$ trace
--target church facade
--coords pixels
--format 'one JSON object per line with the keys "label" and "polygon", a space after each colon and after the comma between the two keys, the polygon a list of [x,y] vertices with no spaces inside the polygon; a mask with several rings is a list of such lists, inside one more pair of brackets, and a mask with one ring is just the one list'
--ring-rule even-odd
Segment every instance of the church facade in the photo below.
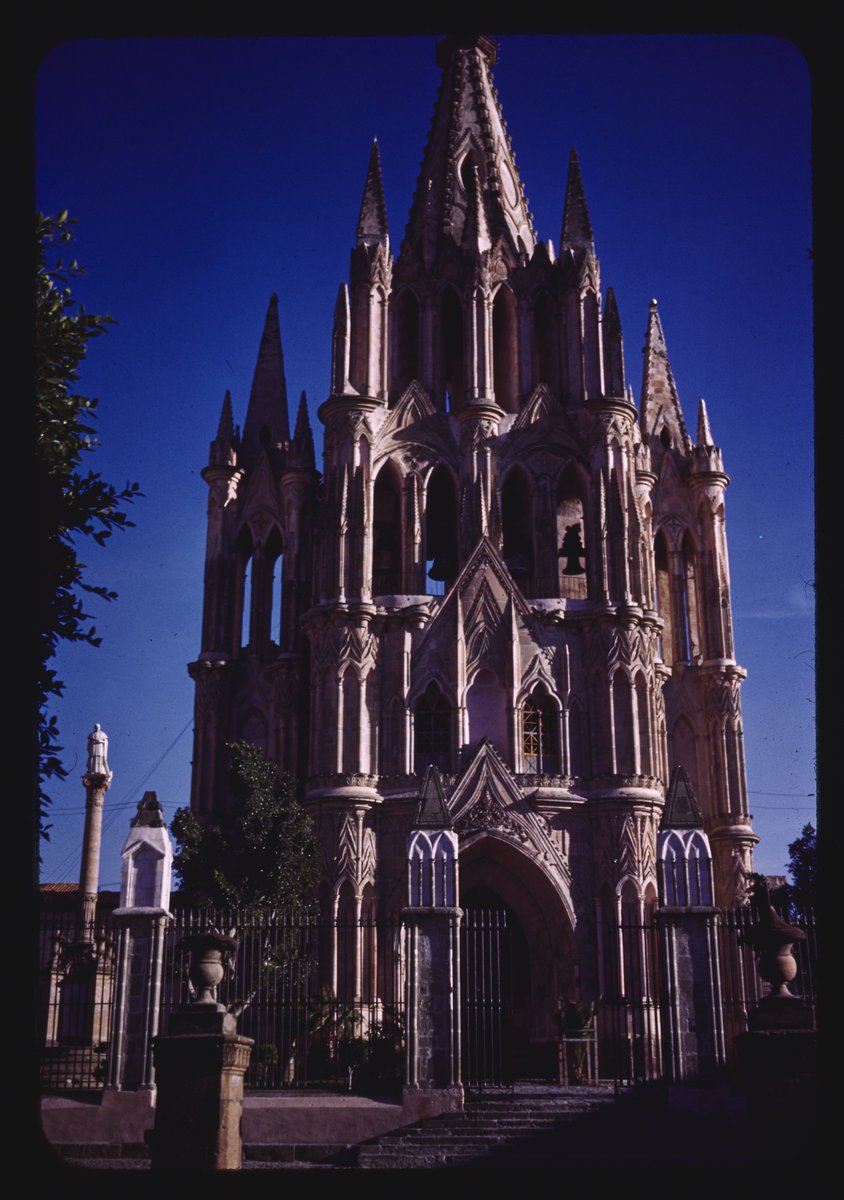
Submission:
{"label": "church facade", "polygon": [[[339,920],[398,916],[408,901],[407,840],[429,765],[435,765],[459,847],[459,904],[505,908],[515,931],[514,1027],[526,1045],[549,1039],[560,1000],[594,998],[606,992],[603,930],[623,919],[643,921],[658,904],[657,836],[671,772],[683,766],[699,804],[713,857],[715,904],[742,903],[755,838],[747,810],[739,692],[744,673],[734,656],[724,502],[727,479],[702,400],[693,430],[686,426],[655,301],[648,314],[639,404],[626,378],[620,319],[612,288],[603,289],[578,157],[571,154],[558,250],[537,238],[492,81],[496,45],[482,38],[446,39],[438,46],[441,87],[404,238],[395,255],[388,230],[377,145],[372,147],[347,285],[341,286],[334,311],[330,393],[318,409],[325,430],[323,472],[318,472],[304,394],[290,430],[277,298],[270,301],[242,433],[227,395],[204,475],[210,492],[201,653],[189,669],[196,685],[193,809],[201,819],[225,811],[226,742],[252,740],[298,779],[321,843],[321,908]],[[369,945],[355,954],[355,991],[367,999],[372,958],[390,949]]]}

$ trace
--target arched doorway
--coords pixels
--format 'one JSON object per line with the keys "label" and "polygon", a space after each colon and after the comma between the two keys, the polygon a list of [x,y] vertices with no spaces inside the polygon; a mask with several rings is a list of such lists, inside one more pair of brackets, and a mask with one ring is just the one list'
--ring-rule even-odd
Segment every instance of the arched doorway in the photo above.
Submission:
{"label": "arched doorway", "polygon": [[[563,1000],[574,997],[576,975],[572,925],[561,895],[547,873],[526,852],[491,832],[462,840],[460,859],[460,903],[465,912],[463,954],[464,1081],[469,1085],[521,1079],[554,1079],[557,1071],[557,1037],[554,1016]],[[492,1079],[497,1063],[503,1078]]]}

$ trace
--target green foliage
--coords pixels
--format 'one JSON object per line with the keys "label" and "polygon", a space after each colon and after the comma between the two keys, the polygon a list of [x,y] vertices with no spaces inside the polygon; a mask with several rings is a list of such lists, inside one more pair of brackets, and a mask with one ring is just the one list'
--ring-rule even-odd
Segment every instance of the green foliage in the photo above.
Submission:
{"label": "green foliage", "polygon": [[297,797],[293,780],[285,775],[279,783],[276,768],[258,748],[244,741],[228,745],[231,756],[229,783],[233,804],[227,819],[216,824],[202,825],[187,807],[177,810],[171,828],[179,847],[173,861],[183,888],[196,903],[267,906],[289,909],[302,906],[318,879],[317,847],[311,821]]}
{"label": "green foliage", "polygon": [[72,297],[70,282],[85,273],[75,260],[65,262],[59,253],[62,244],[71,242],[73,221],[65,211],[56,218],[39,214],[36,219],[36,263],[34,351],[35,409],[35,485],[39,554],[36,603],[39,758],[38,811],[42,836],[47,837],[45,779],[64,776],[56,717],[46,714],[50,697],[61,695],[63,684],[50,664],[62,641],[101,644],[86,608],[86,595],[112,601],[117,595],[104,586],[92,584],[85,577],[85,565],[76,557],[79,538],[91,538],[102,546],[114,530],[132,526],[123,506],[141,494],[135,482],[118,491],[98,473],[81,467],[83,456],[97,445],[92,423],[98,401],[78,394],[75,388],[89,341],[101,335],[112,322],[111,317],[88,314]]}
{"label": "green foliage", "polygon": [[801,836],[788,846],[789,858],[787,866],[792,882],[789,889],[791,902],[798,913],[804,913],[815,908],[817,900],[818,882],[818,851],[816,829],[809,823],[802,828]]}

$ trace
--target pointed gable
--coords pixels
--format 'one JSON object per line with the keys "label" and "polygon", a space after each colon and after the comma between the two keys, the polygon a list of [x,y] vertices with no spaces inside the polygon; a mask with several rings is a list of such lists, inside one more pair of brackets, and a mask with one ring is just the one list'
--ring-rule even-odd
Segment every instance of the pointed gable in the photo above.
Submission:
{"label": "pointed gable", "polygon": [[549,387],[543,383],[539,383],[511,426],[513,430],[521,430],[546,418],[552,417],[557,406],[554,396]]}
{"label": "pointed gable", "polygon": [[438,769],[431,764],[427,770],[421,796],[413,820],[413,829],[452,829],[453,822],[446,802]]}
{"label": "pointed gable", "polygon": [[538,651],[551,668],[553,653],[534,614],[512,578],[501,556],[487,538],[482,538],[455,581],[444,601],[423,632],[414,652],[414,674],[427,680],[432,663],[443,656],[442,647],[456,648],[462,657],[464,674],[476,669],[487,659],[493,659],[511,686],[517,686],[521,661],[527,661]]}
{"label": "pointed gable", "polygon": [[660,830],[673,829],[703,829],[703,818],[687,774],[683,766],[679,764],[673,768],[667,795],[665,807],[660,825]]}

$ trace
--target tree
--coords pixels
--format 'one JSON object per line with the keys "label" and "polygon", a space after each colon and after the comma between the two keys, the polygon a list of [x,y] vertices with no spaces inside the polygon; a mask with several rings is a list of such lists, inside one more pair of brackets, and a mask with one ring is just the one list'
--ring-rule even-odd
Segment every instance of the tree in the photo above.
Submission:
{"label": "tree", "polygon": [[183,888],[196,903],[273,906],[288,909],[302,906],[318,879],[318,853],[311,820],[299,801],[292,778],[285,774],[279,782],[275,765],[255,746],[243,741],[230,744],[231,765],[228,776],[233,805],[226,819],[217,824],[202,825],[188,807],[177,810],[170,828],[179,845],[173,861]]}
{"label": "tree", "polygon": [[789,889],[791,901],[797,911],[804,914],[816,906],[818,883],[818,853],[816,832],[813,824],[809,823],[802,828],[801,836],[788,846],[789,858],[787,866],[792,882]]}
{"label": "tree", "polygon": [[88,313],[73,298],[69,282],[85,274],[75,259],[65,262],[59,253],[62,244],[71,242],[73,221],[65,211],[55,218],[38,213],[36,222],[35,337],[34,341],[35,395],[35,484],[39,554],[36,589],[37,670],[36,689],[39,769],[37,807],[41,836],[48,837],[46,779],[64,776],[57,719],[47,711],[50,698],[60,696],[64,687],[51,663],[62,641],[101,644],[86,608],[89,595],[109,601],[116,598],[114,591],[86,580],[84,563],[76,556],[79,539],[90,538],[102,546],[114,530],[132,526],[123,506],[141,494],[135,482],[118,491],[95,471],[81,469],[83,456],[97,446],[92,422],[98,402],[74,391],[89,342],[104,333],[112,318]]}

